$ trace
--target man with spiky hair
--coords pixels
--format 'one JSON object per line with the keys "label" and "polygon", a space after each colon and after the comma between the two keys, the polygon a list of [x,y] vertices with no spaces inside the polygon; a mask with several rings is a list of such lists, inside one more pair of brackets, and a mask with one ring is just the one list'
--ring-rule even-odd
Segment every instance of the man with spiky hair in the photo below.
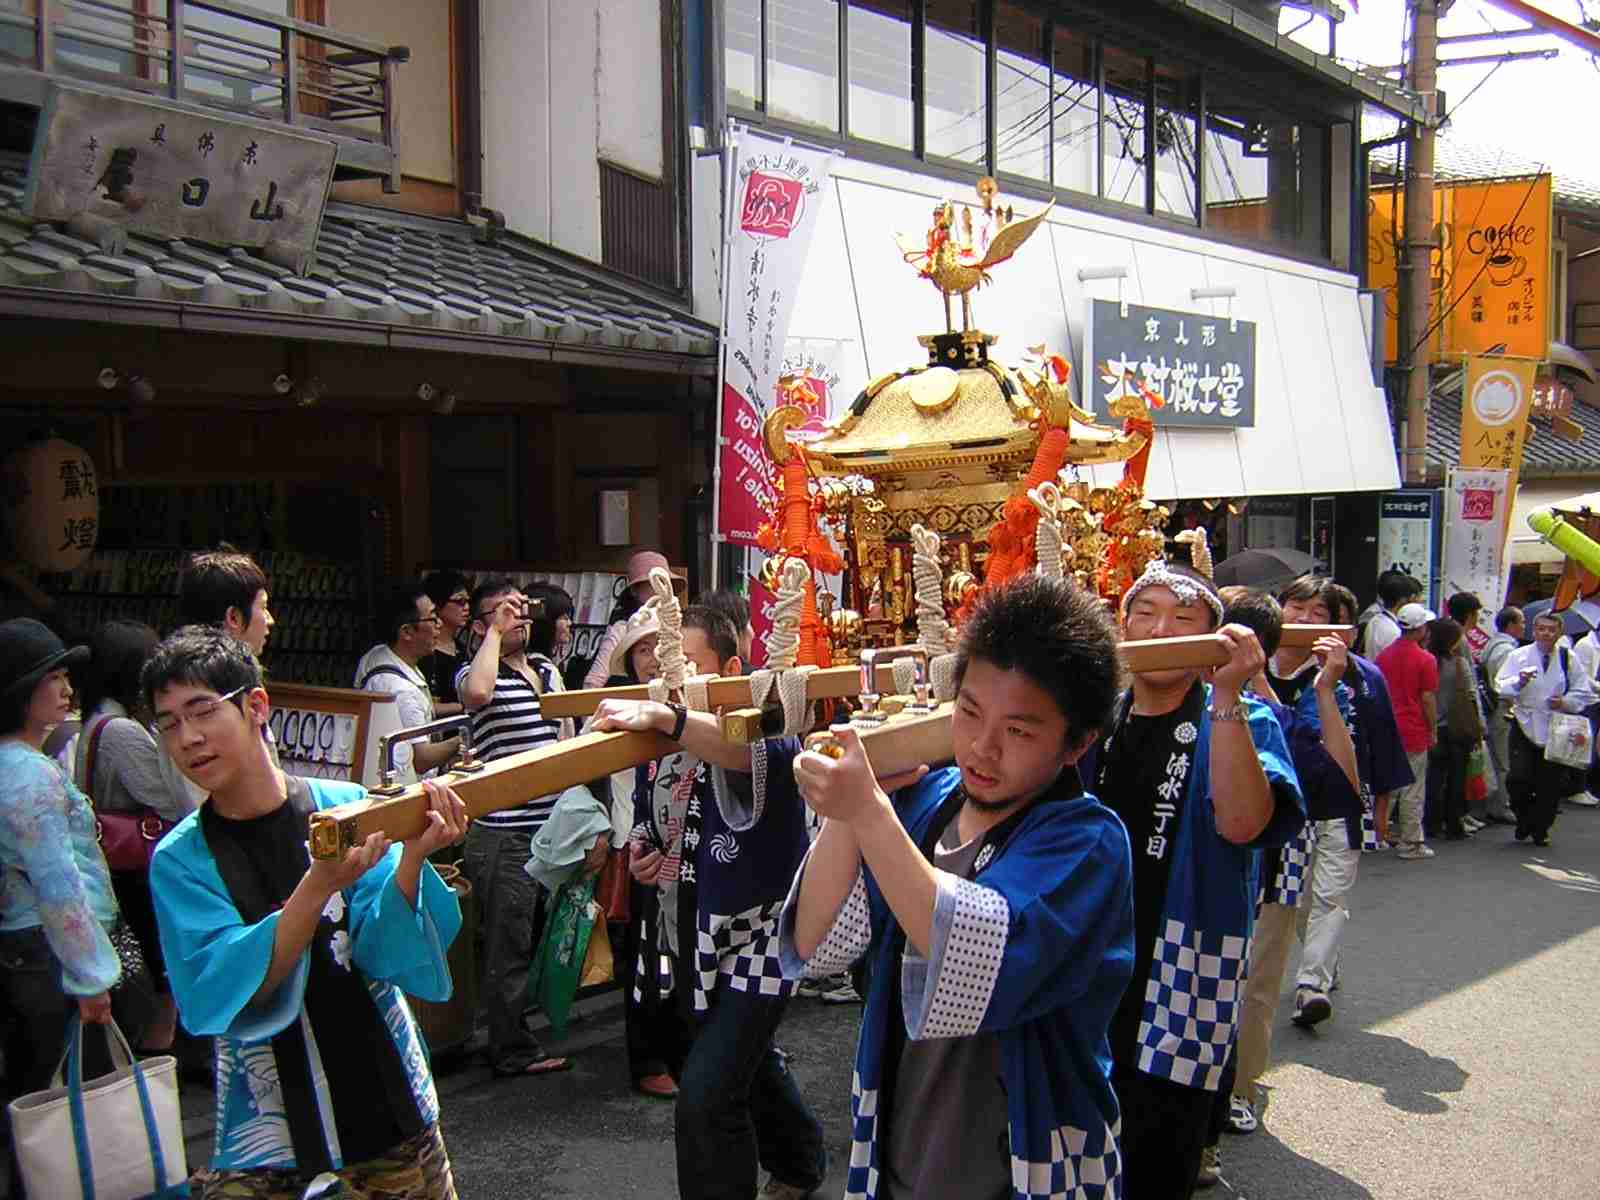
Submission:
{"label": "man with spiky hair", "polygon": [[1108,1025],[1130,977],[1133,955],[1132,873],[1127,832],[1114,814],[1081,787],[1077,763],[1109,719],[1119,680],[1114,630],[1098,599],[1068,583],[1029,575],[985,596],[962,632],[952,730],[955,765],[877,781],[855,732],[841,730],[842,759],[806,752],[793,762],[800,793],[824,821],[791,890],[780,925],[785,974],[830,975],[870,950],[872,968],[854,1074],[854,1138],[845,1196],[870,1200],[956,1196],[992,1200],[1069,1195],[1101,1200],[1122,1195],[1118,1100],[1112,1089]]}

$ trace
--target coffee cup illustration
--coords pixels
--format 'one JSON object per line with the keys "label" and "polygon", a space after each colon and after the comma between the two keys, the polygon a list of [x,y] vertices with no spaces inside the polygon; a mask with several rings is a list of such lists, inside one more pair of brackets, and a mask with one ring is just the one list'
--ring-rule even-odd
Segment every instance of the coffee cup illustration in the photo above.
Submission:
{"label": "coffee cup illustration", "polygon": [[1503,241],[1494,245],[1487,259],[1487,270],[1492,283],[1497,287],[1507,287],[1527,271],[1527,258],[1513,254],[1509,245]]}

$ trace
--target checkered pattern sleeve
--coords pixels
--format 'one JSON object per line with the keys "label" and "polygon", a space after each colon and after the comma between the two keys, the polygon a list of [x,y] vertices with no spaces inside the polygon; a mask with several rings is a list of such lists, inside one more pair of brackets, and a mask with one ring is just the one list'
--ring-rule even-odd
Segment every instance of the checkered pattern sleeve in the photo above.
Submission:
{"label": "checkered pattern sleeve", "polygon": [[853,886],[840,908],[828,932],[809,958],[800,957],[795,944],[795,926],[801,885],[810,856],[809,852],[793,882],[779,919],[779,956],[784,977],[789,979],[822,978],[848,969],[868,950],[871,939],[871,923],[864,871],[858,870]]}
{"label": "checkered pattern sleeve", "polygon": [[1010,907],[1005,897],[998,891],[939,870],[930,952],[926,960],[915,955],[908,946],[903,959],[901,986],[907,1033],[913,1039],[960,1037],[976,1033],[982,1025],[1004,961],[1010,930]]}

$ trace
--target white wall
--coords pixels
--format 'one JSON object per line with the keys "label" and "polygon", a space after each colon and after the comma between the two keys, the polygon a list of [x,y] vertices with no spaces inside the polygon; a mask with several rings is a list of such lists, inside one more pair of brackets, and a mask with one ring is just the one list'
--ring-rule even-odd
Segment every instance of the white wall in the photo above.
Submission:
{"label": "white wall", "polygon": [[[603,49],[598,58],[598,157],[658,181],[663,175],[661,0],[599,0],[597,18],[598,44]],[[588,7],[573,3],[573,9]]]}
{"label": "white wall", "polygon": [[591,260],[601,259],[598,162],[602,158],[658,179],[662,170],[660,0],[486,0],[481,11],[485,205],[505,213],[511,229]]}

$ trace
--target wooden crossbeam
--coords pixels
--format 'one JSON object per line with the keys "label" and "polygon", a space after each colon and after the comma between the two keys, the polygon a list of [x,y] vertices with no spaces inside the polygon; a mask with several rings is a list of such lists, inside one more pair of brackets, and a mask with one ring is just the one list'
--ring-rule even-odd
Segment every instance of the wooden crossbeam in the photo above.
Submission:
{"label": "wooden crossbeam", "polygon": [[[469,773],[451,772],[442,777],[461,796],[471,817],[518,806],[534,797],[553,794],[651,761],[674,751],[678,745],[659,733],[592,733],[499,759]],[[426,828],[427,799],[421,787],[415,785],[393,799],[368,798],[312,814],[310,836],[311,854],[318,859],[337,858],[376,831],[398,841],[416,837]],[[870,760],[879,775],[890,775],[950,759],[950,703],[926,713],[904,711],[862,732]],[[1209,635],[1122,643],[1118,650],[1126,668],[1133,672],[1218,666],[1229,660],[1225,641],[1219,635]],[[1347,626],[1285,626],[1285,645],[1307,646],[1326,633],[1349,631]],[[859,669],[851,667],[813,673],[830,677],[823,687],[844,687],[831,681],[844,671],[854,676],[856,686],[830,694],[829,699],[859,694]],[[886,692],[893,690],[892,668],[880,666],[877,685]],[[713,701],[719,685],[741,682],[730,677],[711,684]],[[742,694],[748,704],[748,679]]]}

